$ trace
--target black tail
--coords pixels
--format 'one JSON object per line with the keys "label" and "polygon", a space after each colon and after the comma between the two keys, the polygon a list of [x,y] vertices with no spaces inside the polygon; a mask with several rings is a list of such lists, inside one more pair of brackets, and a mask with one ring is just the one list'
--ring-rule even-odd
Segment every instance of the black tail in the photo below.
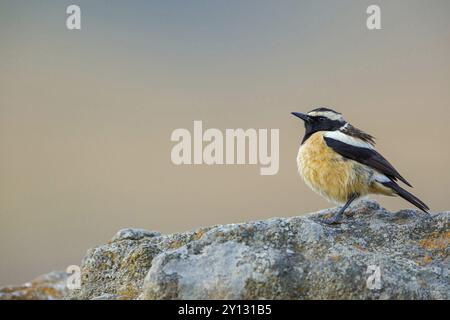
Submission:
{"label": "black tail", "polygon": [[423,202],[415,196],[402,188],[395,182],[392,181],[381,183],[385,186],[391,189],[401,197],[415,206],[421,210],[427,213],[428,213],[429,207]]}

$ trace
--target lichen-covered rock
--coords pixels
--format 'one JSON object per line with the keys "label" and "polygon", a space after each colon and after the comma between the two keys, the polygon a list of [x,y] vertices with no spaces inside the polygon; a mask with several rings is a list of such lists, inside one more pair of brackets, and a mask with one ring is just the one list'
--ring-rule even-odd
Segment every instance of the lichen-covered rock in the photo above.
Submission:
{"label": "lichen-covered rock", "polygon": [[121,230],[109,243],[89,250],[82,264],[82,288],[72,293],[68,298],[85,299],[450,299],[449,249],[450,237],[449,212],[427,215],[415,210],[403,210],[392,214],[371,201],[361,201],[350,208],[351,217],[347,217],[340,225],[327,225],[323,220],[338,209],[331,209],[301,217],[285,218],[275,218],[269,220],[204,228],[190,232],[168,235],[136,229]]}
{"label": "lichen-covered rock", "polygon": [[86,299],[109,300],[132,299],[137,297],[142,291],[143,280],[151,267],[153,258],[162,252],[178,248],[188,243],[199,239],[207,229],[205,228],[190,232],[167,235],[162,235],[158,232],[139,229],[123,229],[118,232],[109,243],[94,248],[89,250],[82,262],[81,279],[82,284],[80,289],[71,291],[67,298],[72,299]]}
{"label": "lichen-covered rock", "polygon": [[43,275],[30,282],[20,286],[9,286],[0,288],[0,300],[58,300],[63,298],[68,292],[66,285],[67,274],[64,272],[51,272],[51,273]]}
{"label": "lichen-covered rock", "polygon": [[0,288],[0,299],[89,299],[104,300],[127,299],[450,299],[450,213],[446,212],[430,215],[414,210],[403,210],[393,214],[382,208],[375,202],[361,201],[350,208],[349,212],[353,216],[345,218],[340,225],[328,225],[323,221],[338,209],[330,209],[301,217],[285,218],[276,218],[268,220],[203,228],[189,232],[166,235],[140,229],[124,229],[119,231],[109,243],[90,249],[82,262],[81,279],[81,289],[68,290],[66,286],[67,276],[66,272],[52,272],[23,285]]}

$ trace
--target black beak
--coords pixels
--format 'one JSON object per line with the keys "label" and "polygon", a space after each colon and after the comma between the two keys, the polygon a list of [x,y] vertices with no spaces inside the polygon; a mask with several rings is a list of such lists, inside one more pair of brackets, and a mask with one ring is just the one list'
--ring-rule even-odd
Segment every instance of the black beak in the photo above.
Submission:
{"label": "black beak", "polygon": [[311,121],[311,119],[307,114],[298,112],[292,112],[291,114],[301,119],[307,123]]}

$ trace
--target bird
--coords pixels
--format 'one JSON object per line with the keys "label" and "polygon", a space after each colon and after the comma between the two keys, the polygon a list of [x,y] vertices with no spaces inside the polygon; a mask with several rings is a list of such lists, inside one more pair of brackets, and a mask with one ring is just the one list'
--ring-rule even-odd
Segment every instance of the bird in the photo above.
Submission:
{"label": "bird", "polygon": [[342,114],[326,107],[320,107],[306,113],[298,112],[290,113],[304,121],[305,133],[300,146],[297,157],[298,171],[304,181],[311,189],[331,202],[342,206],[340,210],[325,222],[332,224],[340,223],[347,208],[356,200],[371,194],[379,194],[389,196],[399,196],[412,204],[424,212],[429,213],[429,207],[421,200],[400,186],[398,182],[402,182],[409,187],[413,187],[380,153],[375,150],[375,137],[355,127],[345,120]]}

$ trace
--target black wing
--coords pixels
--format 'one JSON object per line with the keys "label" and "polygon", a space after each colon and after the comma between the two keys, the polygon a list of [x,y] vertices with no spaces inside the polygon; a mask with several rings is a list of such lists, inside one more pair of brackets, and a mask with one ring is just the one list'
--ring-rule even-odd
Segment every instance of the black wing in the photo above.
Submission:
{"label": "black wing", "polygon": [[368,166],[374,169],[383,174],[395,182],[398,179],[403,182],[408,186],[412,187],[410,183],[405,180],[398,172],[381,154],[376,151],[372,149],[361,147],[354,146],[328,137],[324,137],[326,144],[336,152],[344,157],[358,162]]}

